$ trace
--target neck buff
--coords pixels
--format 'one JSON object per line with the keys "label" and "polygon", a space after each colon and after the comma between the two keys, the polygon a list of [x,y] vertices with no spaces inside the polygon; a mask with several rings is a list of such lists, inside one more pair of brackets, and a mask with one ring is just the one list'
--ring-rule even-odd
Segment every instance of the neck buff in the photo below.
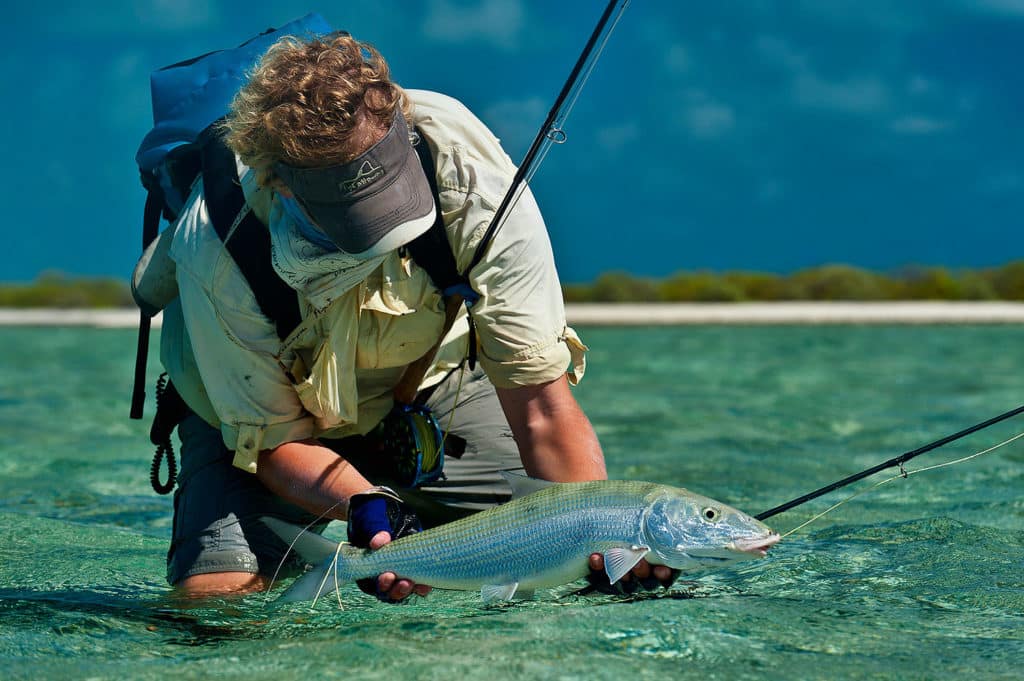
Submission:
{"label": "neck buff", "polygon": [[294,197],[286,197],[278,194],[277,198],[285,212],[295,223],[297,229],[302,236],[326,251],[336,251],[340,250],[311,220],[305,210]]}
{"label": "neck buff", "polygon": [[289,200],[277,194],[270,209],[270,228],[274,269],[287,283],[302,294],[315,309],[324,310],[335,300],[363,281],[388,256],[384,255],[368,259],[359,259],[341,250],[311,223],[299,204],[292,199],[293,208],[289,209]]}

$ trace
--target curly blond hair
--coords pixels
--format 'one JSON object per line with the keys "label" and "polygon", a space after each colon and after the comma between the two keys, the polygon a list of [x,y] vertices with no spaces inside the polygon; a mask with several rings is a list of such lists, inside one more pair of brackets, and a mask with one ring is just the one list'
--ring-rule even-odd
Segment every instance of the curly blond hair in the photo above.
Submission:
{"label": "curly blond hair", "polygon": [[276,42],[260,60],[246,85],[236,94],[224,126],[226,143],[247,165],[260,171],[264,182],[273,178],[272,165],[279,162],[298,167],[322,167],[348,162],[366,150],[388,131],[397,107],[411,122],[412,104],[401,88],[390,80],[390,70],[385,60],[372,45],[359,41],[344,33],[337,33],[305,41],[288,36]]}

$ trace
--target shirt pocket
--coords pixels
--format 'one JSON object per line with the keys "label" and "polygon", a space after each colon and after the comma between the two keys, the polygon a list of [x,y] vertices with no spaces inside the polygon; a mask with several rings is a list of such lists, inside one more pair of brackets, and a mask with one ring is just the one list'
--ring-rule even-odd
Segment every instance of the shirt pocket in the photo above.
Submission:
{"label": "shirt pocket", "polygon": [[443,298],[424,269],[415,265],[410,258],[396,256],[386,260],[380,269],[367,279],[361,303],[358,338],[355,361],[356,369],[380,369],[404,366],[422,357],[440,338],[444,322]]}
{"label": "shirt pocket", "polygon": [[328,338],[323,340],[314,350],[311,365],[307,367],[301,356],[297,355],[291,371],[297,380],[295,387],[297,395],[304,408],[315,418],[318,427],[322,429],[331,428],[356,422],[358,415],[358,400],[353,372],[341,370],[342,360]]}
{"label": "shirt pocket", "polygon": [[328,313],[316,321],[309,331],[316,331],[312,351],[296,351],[291,367],[297,395],[304,408],[314,417],[318,428],[324,429],[354,423],[358,416],[358,395],[353,366],[356,352],[357,327],[359,320],[359,296],[354,293],[337,299]]}

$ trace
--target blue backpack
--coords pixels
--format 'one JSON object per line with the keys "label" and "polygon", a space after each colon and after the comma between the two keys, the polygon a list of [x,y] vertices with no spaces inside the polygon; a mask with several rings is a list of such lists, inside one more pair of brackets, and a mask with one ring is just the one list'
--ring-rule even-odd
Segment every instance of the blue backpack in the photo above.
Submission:
{"label": "blue backpack", "polygon": [[[250,70],[273,43],[285,36],[307,37],[329,33],[334,29],[319,15],[311,13],[278,29],[270,29],[234,48],[214,51],[161,68],[151,74],[151,91],[154,125],[142,140],[136,156],[142,183],[147,192],[143,220],[143,251],[158,237],[161,215],[170,222],[178,216],[195,180],[203,170],[202,136],[212,137],[213,124],[226,115],[235,94],[245,84]],[[142,419],[145,396],[144,388],[150,331],[150,317],[155,311],[141,311],[130,418]]]}
{"label": "blue backpack", "polygon": [[199,171],[196,144],[200,134],[212,124],[227,114],[232,98],[247,80],[249,71],[272,44],[284,36],[306,37],[325,34],[334,30],[319,14],[311,13],[278,29],[270,29],[235,48],[215,51],[162,68],[150,74],[154,127],[143,138],[136,156],[143,184],[151,197],[157,195],[163,215],[170,220],[177,216]]}

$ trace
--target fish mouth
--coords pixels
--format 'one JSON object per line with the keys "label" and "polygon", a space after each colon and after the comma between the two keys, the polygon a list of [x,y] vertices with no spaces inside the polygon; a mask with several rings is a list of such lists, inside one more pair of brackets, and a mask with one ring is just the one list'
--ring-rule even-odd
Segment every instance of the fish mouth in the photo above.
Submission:
{"label": "fish mouth", "polygon": [[726,547],[734,551],[747,554],[758,557],[766,557],[769,548],[780,542],[781,536],[777,533],[773,533],[766,536],[736,539]]}

